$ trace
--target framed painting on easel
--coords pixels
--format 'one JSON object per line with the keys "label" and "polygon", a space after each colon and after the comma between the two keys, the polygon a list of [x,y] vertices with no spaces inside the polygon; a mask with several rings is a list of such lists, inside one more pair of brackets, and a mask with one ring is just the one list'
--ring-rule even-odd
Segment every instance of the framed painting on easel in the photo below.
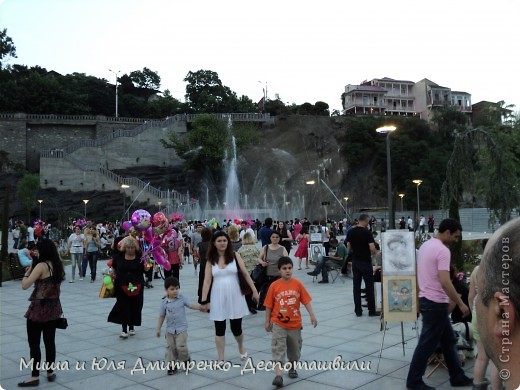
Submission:
{"label": "framed painting on easel", "polygon": [[418,304],[417,285],[415,275],[407,276],[387,276],[383,275],[383,309],[385,321],[392,322],[414,322],[417,320]]}

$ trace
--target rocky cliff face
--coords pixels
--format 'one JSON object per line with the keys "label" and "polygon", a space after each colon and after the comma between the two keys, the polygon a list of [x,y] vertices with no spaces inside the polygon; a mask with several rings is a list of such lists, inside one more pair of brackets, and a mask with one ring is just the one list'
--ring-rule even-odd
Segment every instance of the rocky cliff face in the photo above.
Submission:
{"label": "rocky cliff face", "polygon": [[[342,202],[345,195],[349,197],[349,207],[372,205],[381,200],[369,191],[372,187],[371,168],[367,167],[353,177],[340,154],[335,135],[346,130],[343,118],[337,117],[288,116],[276,118],[275,124],[265,127],[261,131],[262,141],[237,156],[237,173],[241,188],[240,199],[242,208],[269,208],[274,213],[273,217],[288,219],[296,217],[322,218],[326,215],[343,215],[344,211],[331,192]],[[141,166],[114,171],[123,176],[135,176],[161,190],[173,189],[197,198],[201,207],[212,209],[222,205],[224,183],[208,183],[203,172],[185,172],[179,167],[163,167]],[[84,212],[83,199],[90,199],[86,215],[100,221],[105,219],[112,220],[121,217],[123,208],[123,194],[117,191],[105,192],[95,191],[73,192],[61,192],[52,189],[39,192],[38,197],[45,200],[43,204],[44,216],[50,219],[66,216],[82,216]],[[11,215],[24,217],[20,202],[13,200],[16,182],[20,176],[3,175],[0,179],[0,187],[9,182],[14,184],[9,208]],[[139,199],[142,203],[136,203],[134,208],[145,208],[152,212],[156,211],[157,205],[146,204],[146,199]],[[32,217],[37,217],[39,204],[35,204]],[[310,180],[315,180],[314,186],[305,183]],[[329,205],[321,206],[328,201]],[[130,202],[129,196],[125,202]]]}

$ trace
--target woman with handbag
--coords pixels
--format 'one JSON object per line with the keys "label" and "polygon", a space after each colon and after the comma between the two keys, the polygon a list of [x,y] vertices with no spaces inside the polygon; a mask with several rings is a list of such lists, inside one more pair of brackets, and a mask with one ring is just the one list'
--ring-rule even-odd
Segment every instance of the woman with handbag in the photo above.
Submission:
{"label": "woman with handbag", "polygon": [[52,368],[56,358],[55,335],[57,322],[62,316],[63,312],[60,300],[60,288],[65,276],[64,269],[56,247],[50,239],[40,239],[37,245],[39,256],[33,260],[33,264],[27,270],[22,280],[22,289],[27,289],[34,284],[35,287],[29,299],[30,304],[25,316],[27,320],[27,332],[30,351],[30,357],[32,361],[32,372],[30,380],[18,383],[18,387],[31,387],[39,385],[39,374],[41,363],[40,339],[42,334],[46,352],[47,380],[51,382],[56,378]]}
{"label": "woman with handbag", "polygon": [[247,359],[247,352],[243,344],[242,320],[249,312],[239,281],[239,272],[253,293],[253,299],[258,299],[258,293],[240,255],[233,251],[233,246],[228,235],[223,231],[217,231],[212,237],[208,252],[202,296],[201,310],[208,312],[208,297],[211,293],[211,304],[210,319],[214,321],[215,327],[215,340],[219,361],[223,363],[224,359],[226,320],[229,319],[232,332],[237,342],[241,359]]}
{"label": "woman with handbag", "polygon": [[288,257],[288,254],[286,250],[280,243],[282,237],[279,231],[276,230],[271,232],[270,238],[271,244],[264,246],[261,251],[259,256],[258,261],[266,270],[267,279],[262,285],[260,293],[260,300],[258,304],[258,310],[265,311],[265,307],[263,306],[263,302],[267,293],[268,289],[272,282],[280,278],[280,275],[278,269],[278,259],[283,256]]}
{"label": "woman with handbag", "polygon": [[143,290],[144,280],[143,274],[145,270],[144,264],[140,261],[140,254],[137,240],[131,236],[127,236],[119,242],[120,251],[116,256],[115,250],[112,265],[113,270],[116,302],[108,317],[108,322],[110,322],[122,325],[122,331],[119,337],[125,339],[136,334],[134,326],[140,326],[144,294]]}

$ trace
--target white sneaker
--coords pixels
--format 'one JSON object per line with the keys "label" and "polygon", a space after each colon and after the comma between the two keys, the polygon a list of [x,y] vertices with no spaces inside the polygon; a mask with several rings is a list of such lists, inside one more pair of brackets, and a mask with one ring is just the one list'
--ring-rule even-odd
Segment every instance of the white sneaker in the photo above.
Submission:
{"label": "white sneaker", "polygon": [[74,283],[74,280],[69,280],[69,283]]}
{"label": "white sneaker", "polygon": [[121,332],[120,336],[119,337],[123,339],[129,338],[128,337],[128,333],[124,332]]}
{"label": "white sneaker", "polygon": [[128,334],[131,336],[135,336],[136,335],[136,331],[134,329],[130,329],[132,330],[129,330]]}
{"label": "white sneaker", "polygon": [[80,277],[79,280],[82,281],[83,281],[83,277]]}

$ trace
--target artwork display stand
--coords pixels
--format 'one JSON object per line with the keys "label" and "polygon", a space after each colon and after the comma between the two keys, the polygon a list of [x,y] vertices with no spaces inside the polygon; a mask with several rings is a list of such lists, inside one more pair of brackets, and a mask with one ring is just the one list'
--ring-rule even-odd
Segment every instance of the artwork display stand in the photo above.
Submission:
{"label": "artwork display stand", "polygon": [[323,243],[322,226],[318,225],[311,225],[309,229],[310,229],[309,234],[310,239],[309,244],[309,254],[310,262],[316,264],[318,260],[319,255],[325,256],[325,249]]}
{"label": "artwork display stand", "polygon": [[404,232],[401,230],[390,230],[382,234],[382,287],[381,292],[382,298],[383,314],[381,320],[382,339],[379,354],[379,358],[377,370],[378,371],[386,334],[388,327],[388,322],[400,322],[401,330],[401,342],[403,350],[403,357],[405,353],[404,322],[413,322],[413,328],[416,332],[418,338],[417,315],[419,311],[417,282],[416,277],[415,243],[413,232]]}

